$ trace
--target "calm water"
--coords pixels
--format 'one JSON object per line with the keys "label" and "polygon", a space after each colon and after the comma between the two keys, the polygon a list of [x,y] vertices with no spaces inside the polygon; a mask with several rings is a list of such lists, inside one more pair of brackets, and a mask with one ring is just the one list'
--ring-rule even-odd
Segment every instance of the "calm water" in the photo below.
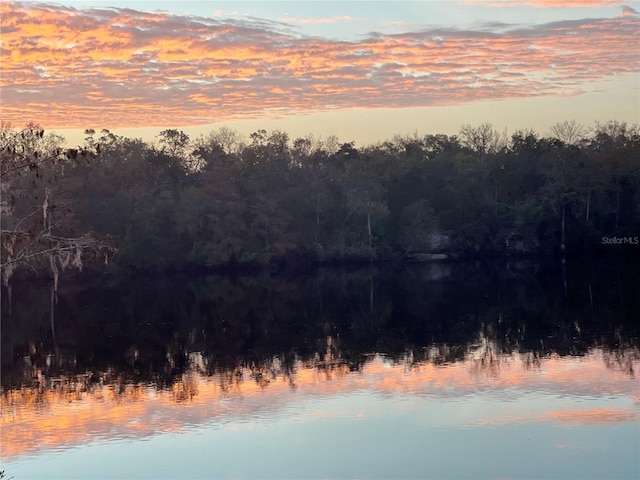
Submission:
{"label": "calm water", "polygon": [[435,265],[350,271],[322,270],[312,275],[210,276],[205,277],[169,276],[128,279],[107,278],[63,283],[55,299],[48,285],[16,285],[2,296],[2,470],[13,479],[78,478],[636,478],[640,477],[640,384],[635,376],[640,364],[640,293],[635,264],[606,262],[546,269],[525,262],[506,265]]}

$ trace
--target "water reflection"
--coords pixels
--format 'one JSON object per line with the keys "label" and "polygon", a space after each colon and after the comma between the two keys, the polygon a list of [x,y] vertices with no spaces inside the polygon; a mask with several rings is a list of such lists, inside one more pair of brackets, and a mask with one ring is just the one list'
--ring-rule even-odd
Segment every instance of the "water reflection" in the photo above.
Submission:
{"label": "water reflection", "polygon": [[[224,422],[260,415],[271,418],[286,410],[292,402],[298,403],[314,397],[335,397],[359,391],[377,395],[405,394],[458,400],[465,395],[495,395],[514,401],[526,394],[543,391],[547,395],[565,396],[622,401],[620,405],[536,411],[529,406],[522,408],[513,407],[508,416],[496,411],[470,417],[462,423],[480,425],[520,422],[550,421],[561,424],[602,424],[638,421],[637,405],[640,401],[638,385],[627,371],[608,368],[608,353],[599,347],[578,358],[550,356],[531,363],[529,354],[502,354],[487,363],[479,352],[470,352],[465,359],[450,364],[440,365],[432,361],[416,362],[411,352],[401,359],[392,359],[379,355],[370,356],[355,373],[344,360],[337,357],[314,361],[297,360],[287,367],[277,357],[258,365],[238,365],[235,369],[208,375],[201,355],[193,354],[187,370],[168,387],[159,390],[156,385],[127,382],[111,372],[66,376],[43,379],[35,386],[3,391],[2,420],[3,456],[9,458],[39,449],[74,445],[102,438],[139,437],[180,430],[186,427],[213,421]],[[640,362],[640,351],[632,348],[625,353],[635,368]],[[441,422],[446,425],[454,420],[443,418]],[[316,415],[331,415],[330,411]]]}
{"label": "water reflection", "polygon": [[[339,422],[337,436],[350,421],[373,422],[392,414],[393,422],[405,415],[427,428],[458,429],[545,425],[574,429],[611,426],[637,427],[639,419],[640,391],[635,375],[640,362],[637,282],[621,281],[630,270],[600,270],[597,277],[578,269],[569,279],[567,295],[557,272],[526,273],[512,268],[491,270],[459,265],[442,272],[416,266],[408,270],[326,271],[304,277],[173,277],[100,280],[81,288],[67,283],[52,309],[47,285],[13,290],[11,314],[3,307],[2,362],[2,460],[20,468],[22,459],[100,442],[125,441],[244,424],[254,425],[285,419],[300,425],[314,421]],[[633,453],[640,440],[637,434],[626,448],[627,471],[634,471]]]}

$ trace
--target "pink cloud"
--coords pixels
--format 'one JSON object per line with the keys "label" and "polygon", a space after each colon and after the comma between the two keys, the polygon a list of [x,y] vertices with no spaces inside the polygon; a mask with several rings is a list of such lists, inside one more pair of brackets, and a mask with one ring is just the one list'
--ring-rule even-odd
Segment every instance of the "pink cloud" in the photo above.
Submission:
{"label": "pink cloud", "polygon": [[640,72],[640,55],[635,47],[640,40],[640,19],[635,15],[556,22],[527,27],[496,26],[475,30],[434,28],[397,34],[373,34],[359,41],[349,42],[302,36],[281,23],[257,19],[227,20],[117,9],[78,10],[49,4],[1,3],[2,117],[18,126],[32,120],[48,128],[85,128],[87,124],[116,128],[122,127],[198,125],[221,121],[347,108],[393,108],[466,104],[475,101],[557,95],[577,95],[586,90],[588,82],[603,80],[615,75]]}

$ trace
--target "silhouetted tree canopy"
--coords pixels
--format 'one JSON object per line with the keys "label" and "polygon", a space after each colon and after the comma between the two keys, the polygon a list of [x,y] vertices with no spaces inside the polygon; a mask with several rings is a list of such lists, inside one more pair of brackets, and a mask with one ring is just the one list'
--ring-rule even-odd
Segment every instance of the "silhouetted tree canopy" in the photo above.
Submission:
{"label": "silhouetted tree canopy", "polygon": [[110,255],[96,239],[113,238],[119,253],[114,261],[121,266],[155,269],[265,264],[291,261],[308,263],[414,257],[438,252],[456,256],[585,253],[603,248],[603,237],[637,237],[640,230],[640,130],[623,122],[598,123],[590,130],[574,121],[557,123],[546,136],[533,131],[497,132],[488,122],[478,126],[463,125],[458,136],[412,134],[366,146],[310,135],[292,140],[286,132],[258,130],[247,138],[225,127],[194,139],[174,128],[162,131],[154,144],[87,128],[85,144],[75,149],[64,148],[63,139],[32,125],[20,131],[3,126],[0,135],[2,158],[2,261],[4,273],[29,263],[38,269],[44,263],[30,262],[46,253],[80,252],[94,249],[102,257]]}

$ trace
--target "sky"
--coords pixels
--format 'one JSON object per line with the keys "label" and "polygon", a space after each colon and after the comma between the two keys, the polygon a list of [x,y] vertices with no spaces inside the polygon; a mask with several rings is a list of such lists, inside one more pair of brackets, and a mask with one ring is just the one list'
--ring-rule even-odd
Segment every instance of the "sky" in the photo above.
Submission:
{"label": "sky", "polygon": [[262,128],[286,130],[293,138],[311,133],[322,136],[335,134],[342,140],[365,144],[383,140],[397,133],[456,133],[462,125],[490,122],[500,130],[532,129],[545,134],[554,123],[574,119],[588,126],[611,119],[640,123],[640,0],[538,0],[330,1],[149,1],[69,0],[56,2],[0,2],[0,102],[1,119],[17,128],[32,122],[65,135],[70,141],[81,141],[83,129],[108,129],[120,134],[149,140],[166,128],[179,128],[194,136],[226,125],[246,134]]}

